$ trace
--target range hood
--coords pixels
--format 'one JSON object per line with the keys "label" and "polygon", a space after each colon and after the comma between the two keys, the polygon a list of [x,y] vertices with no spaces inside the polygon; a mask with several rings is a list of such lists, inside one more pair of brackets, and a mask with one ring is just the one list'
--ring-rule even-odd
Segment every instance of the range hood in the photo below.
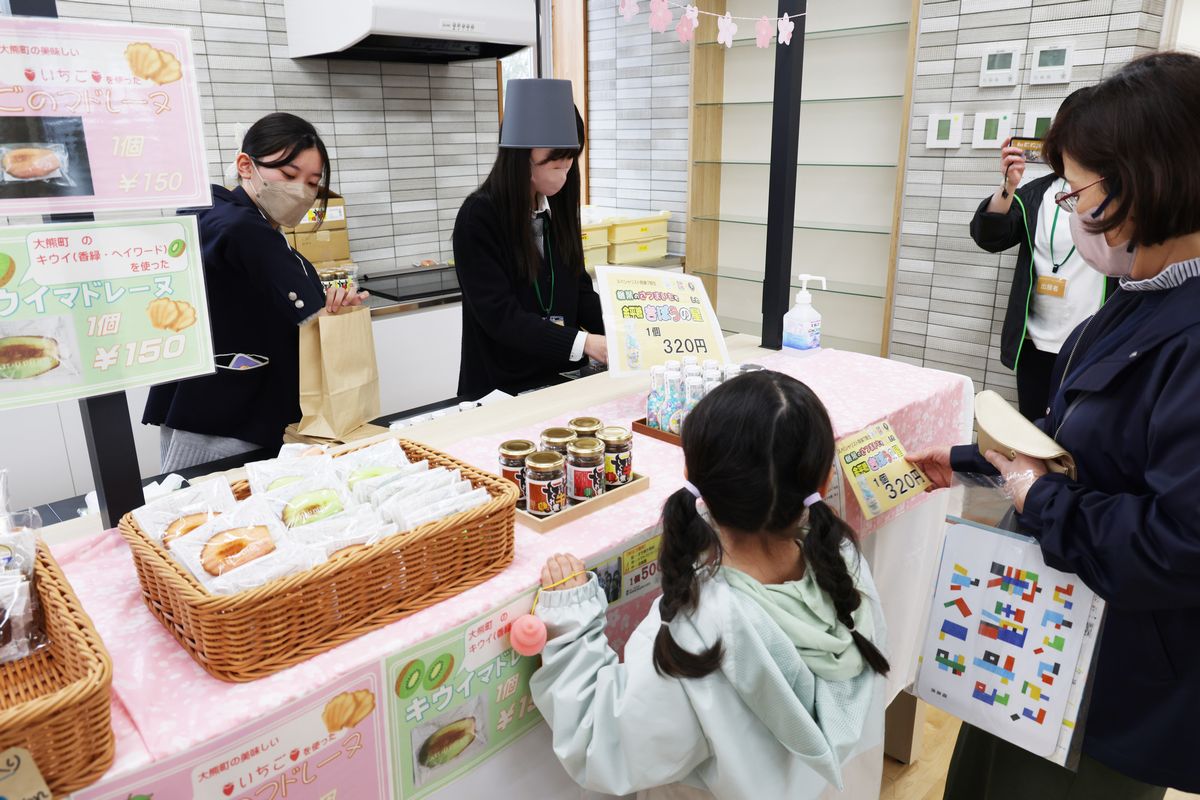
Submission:
{"label": "range hood", "polygon": [[534,0],[345,0],[333,4],[321,0],[284,0],[289,53],[292,58],[324,57],[341,59],[435,63],[502,57],[535,44],[536,14]]}

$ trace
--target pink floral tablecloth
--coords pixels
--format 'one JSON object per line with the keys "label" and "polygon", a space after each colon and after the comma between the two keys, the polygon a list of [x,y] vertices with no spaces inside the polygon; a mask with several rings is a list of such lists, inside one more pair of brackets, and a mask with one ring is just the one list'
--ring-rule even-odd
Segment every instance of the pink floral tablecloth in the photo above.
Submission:
{"label": "pink floral tablecloth", "polygon": [[[533,587],[546,557],[553,552],[572,552],[585,559],[623,543],[657,522],[662,503],[682,482],[682,453],[677,447],[638,435],[634,443],[634,469],[651,478],[649,489],[543,536],[517,524],[515,561],[505,572],[457,597],[353,641],[285,671],[249,684],[228,684],[207,676],[145,609],[129,550],[116,530],[54,548],[55,554],[111,653],[114,664],[114,722],[118,739],[117,760],[111,774],[124,773],[186,750],[253,721],[291,701],[323,687],[341,675],[441,633],[497,607],[510,598]],[[908,449],[959,442],[967,430],[970,384],[966,378],[852,353],[826,351],[802,358],[780,354],[765,357],[760,363],[804,380],[824,400],[840,438],[887,418]],[[498,443],[507,438],[535,438],[543,428],[581,414],[598,416],[608,423],[625,425],[644,415],[644,397],[635,395],[488,437],[464,440],[446,449],[456,457],[493,471]],[[903,507],[867,523],[847,493],[848,518],[866,534],[906,512]]]}

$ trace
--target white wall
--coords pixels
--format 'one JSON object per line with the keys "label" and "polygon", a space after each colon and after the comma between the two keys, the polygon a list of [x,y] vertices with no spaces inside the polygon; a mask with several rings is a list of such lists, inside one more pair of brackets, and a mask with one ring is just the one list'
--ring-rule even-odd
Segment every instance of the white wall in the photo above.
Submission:
{"label": "white wall", "polygon": [[1179,49],[1200,53],[1200,0],[1177,0],[1179,4],[1175,35],[1175,41],[1172,46]]}

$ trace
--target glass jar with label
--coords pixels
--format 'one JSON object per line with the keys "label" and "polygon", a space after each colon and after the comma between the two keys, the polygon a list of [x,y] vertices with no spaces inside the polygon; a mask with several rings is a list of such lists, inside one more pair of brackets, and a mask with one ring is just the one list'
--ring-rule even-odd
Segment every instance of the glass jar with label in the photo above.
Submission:
{"label": "glass jar with label", "polygon": [[605,474],[606,488],[611,488],[627,484],[633,480],[632,459],[632,434],[628,429],[615,426],[602,428],[598,436],[605,446]]}
{"label": "glass jar with label", "polygon": [[541,450],[555,452],[565,457],[567,453],[567,445],[577,438],[577,434],[569,428],[559,427],[552,427],[544,430],[541,434],[540,440]]}
{"label": "glass jar with label", "polygon": [[599,439],[591,437],[578,438],[569,444],[566,467],[568,498],[570,505],[576,505],[599,496],[605,490],[605,445]]}
{"label": "glass jar with label", "polygon": [[519,504],[526,499],[526,458],[535,452],[536,448],[533,442],[526,440],[510,440],[501,444],[499,450],[499,456],[500,476],[516,484],[519,490]]}
{"label": "glass jar with label", "polygon": [[529,514],[538,517],[548,517],[564,509],[567,503],[566,489],[565,462],[564,456],[552,451],[538,451],[526,457],[526,509]]}
{"label": "glass jar with label", "polygon": [[594,438],[604,426],[600,419],[593,417],[578,417],[569,421],[567,427],[573,431],[578,438]]}

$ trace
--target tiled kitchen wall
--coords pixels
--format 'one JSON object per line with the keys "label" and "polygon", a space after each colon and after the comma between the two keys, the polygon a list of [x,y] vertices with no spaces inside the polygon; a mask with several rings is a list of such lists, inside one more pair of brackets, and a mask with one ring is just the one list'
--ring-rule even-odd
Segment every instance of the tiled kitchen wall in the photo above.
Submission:
{"label": "tiled kitchen wall", "polygon": [[[898,257],[890,351],[892,358],[969,375],[978,389],[991,388],[1015,400],[1015,376],[999,362],[999,341],[1016,259],[1016,248],[999,256],[981,251],[969,237],[968,225],[978,204],[1000,184],[999,151],[971,149],[974,114],[981,111],[1017,111],[1015,130],[1020,131],[1027,111],[1053,110],[1073,90],[1095,82],[1138,55],[1157,49],[1165,0],[923,0],[922,5],[900,247]],[[1028,86],[1028,67],[1033,45],[1072,42],[1075,46],[1072,82],[1067,85]],[[990,45],[1022,43],[1025,63],[1017,87],[979,88],[980,59]],[[963,146],[954,150],[927,150],[925,146],[929,114],[964,112]]]}
{"label": "tiled kitchen wall", "polygon": [[687,205],[688,112],[690,72],[689,47],[678,42],[674,34],[652,34],[645,11],[627,23],[618,13],[618,0],[588,0],[588,104],[590,147],[590,200],[593,205],[636,211],[670,211],[669,251],[680,254],[684,252]]}
{"label": "tiled kitchen wall", "polygon": [[455,217],[463,199],[485,178],[495,157],[498,134],[498,92],[495,60],[444,66],[314,59],[294,61],[288,57],[283,3],[254,0],[97,0],[93,2],[59,1],[59,16],[166,24],[191,28],[197,61],[202,109],[212,180],[219,184],[241,141],[234,134],[270,111],[288,111],[307,118],[317,127],[331,152],[334,190],[346,196],[352,253],[362,272],[379,271],[429,258],[444,259],[452,256],[450,240]]}

